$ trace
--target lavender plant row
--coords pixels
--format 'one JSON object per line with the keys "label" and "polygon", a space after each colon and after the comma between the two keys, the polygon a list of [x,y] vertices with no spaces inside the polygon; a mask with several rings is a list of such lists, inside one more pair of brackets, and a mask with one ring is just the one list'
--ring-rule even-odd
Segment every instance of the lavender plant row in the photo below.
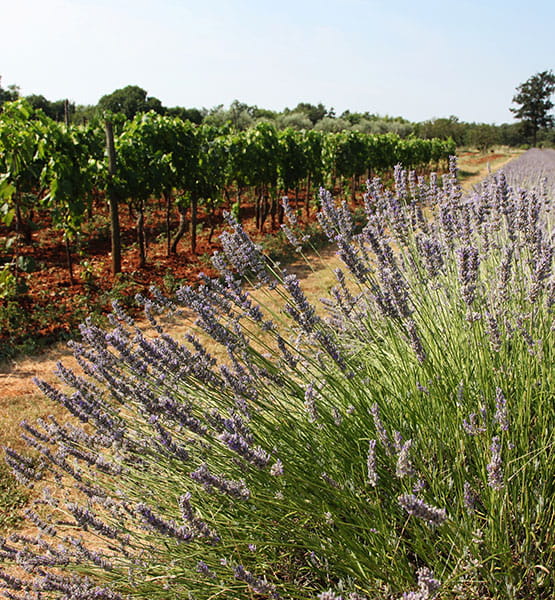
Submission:
{"label": "lavender plant row", "polygon": [[[367,220],[362,230],[355,229],[349,209],[321,190],[319,222],[345,264],[328,296],[315,306],[308,300],[297,277],[267,260],[232,217],[214,263],[222,273],[216,281],[203,276],[197,287],[183,287],[170,299],[155,290],[142,302],[156,334],[148,336],[115,304],[109,332],[86,322],[74,351],[86,375],[81,377],[60,364],[61,390],[37,381],[43,392],[66,407],[75,417],[63,425],[52,418],[23,426],[23,435],[35,453],[25,457],[8,448],[5,457],[20,480],[40,490],[40,499],[27,515],[40,534],[2,540],[0,582],[7,598],[128,599],[282,598],[331,600],[460,598],[552,598],[555,593],[553,527],[555,488],[554,334],[553,216],[554,182],[551,176],[537,189],[519,189],[548,168],[555,172],[555,152],[529,153],[468,196],[457,183],[455,161],[441,183],[433,174],[428,182],[397,167],[394,190],[387,190],[378,179],[369,182],[364,204]],[[177,341],[163,331],[167,317],[178,318],[184,309],[196,311],[198,328]],[[280,312],[255,299],[242,283],[245,279],[283,300]],[[295,216],[285,199],[291,241],[301,238]],[[208,337],[222,352],[207,350]]]}
{"label": "lavender plant row", "polygon": [[526,188],[530,189],[534,188],[540,192],[547,193],[552,190],[555,183],[555,171],[553,167],[555,160],[555,150],[551,149],[546,149],[542,150],[533,148],[516,158],[504,167],[503,172],[507,180],[508,184],[517,188]]}

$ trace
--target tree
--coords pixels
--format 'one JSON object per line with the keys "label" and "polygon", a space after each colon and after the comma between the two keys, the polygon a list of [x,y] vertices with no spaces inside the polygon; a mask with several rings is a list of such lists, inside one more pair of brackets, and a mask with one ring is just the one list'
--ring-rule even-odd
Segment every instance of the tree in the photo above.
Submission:
{"label": "tree", "polygon": [[185,121],[187,120],[198,125],[202,123],[205,116],[207,112],[206,109],[188,108],[177,106],[166,109],[166,115],[173,117],[177,117]]}
{"label": "tree", "polygon": [[254,114],[258,107],[250,106],[237,100],[234,100],[227,111],[222,104],[211,109],[204,119],[204,123],[211,126],[221,127],[229,122],[234,131],[244,131],[254,126],[255,122]]}
{"label": "tree", "polygon": [[416,125],[416,134],[420,137],[427,139],[438,138],[446,140],[452,138],[459,145],[464,145],[466,124],[458,120],[458,117],[452,115],[446,118],[435,118],[427,121],[421,122]]}
{"label": "tree", "polygon": [[499,128],[489,124],[481,123],[473,123],[468,125],[465,135],[465,144],[469,146],[474,146],[484,153],[488,151],[493,146],[499,143],[500,137],[499,132]]}
{"label": "tree", "polygon": [[314,128],[315,130],[327,132],[338,133],[349,128],[350,124],[347,120],[341,118],[337,118],[329,116],[326,116],[319,120],[316,124]]}
{"label": "tree", "polygon": [[555,124],[554,116],[549,114],[554,105],[550,99],[555,90],[555,76],[551,70],[538,73],[532,76],[525,82],[516,88],[518,93],[513,97],[513,103],[520,105],[520,108],[509,108],[515,114],[515,118],[520,119],[525,127],[528,134],[532,136],[533,145],[536,146],[538,130],[552,128]]}
{"label": "tree", "polygon": [[333,108],[328,110],[321,102],[317,106],[310,103],[301,102],[290,112],[297,112],[304,113],[309,118],[313,125],[320,121],[326,117],[334,117],[335,115]]}
{"label": "tree", "polygon": [[19,97],[19,88],[15,85],[9,85],[7,89],[4,89],[1,84],[1,75],[0,78],[0,107],[6,102],[16,101]]}
{"label": "tree", "polygon": [[285,129],[290,128],[297,130],[309,130],[313,128],[313,123],[306,114],[298,112],[291,112],[279,116],[276,122],[279,128]]}
{"label": "tree", "polygon": [[137,113],[147,112],[151,110],[159,114],[163,114],[165,109],[157,98],[153,97],[148,97],[146,91],[138,86],[130,85],[124,88],[118,89],[111,93],[100,98],[98,104],[98,108],[102,111],[109,111],[115,113],[123,113],[128,119],[132,119]]}
{"label": "tree", "polygon": [[[35,94],[24,97],[34,110],[41,109],[47,117],[55,121],[62,122],[65,120],[66,106],[66,101],[62,100],[50,101],[42,95]],[[75,103],[68,103],[68,108],[70,115],[75,113]]]}

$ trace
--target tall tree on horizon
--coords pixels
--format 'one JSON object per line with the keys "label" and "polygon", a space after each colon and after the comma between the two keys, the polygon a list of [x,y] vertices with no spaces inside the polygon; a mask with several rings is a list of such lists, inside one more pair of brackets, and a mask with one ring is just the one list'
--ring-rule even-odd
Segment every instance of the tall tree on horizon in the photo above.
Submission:
{"label": "tall tree on horizon", "polygon": [[521,120],[526,130],[532,137],[533,146],[537,145],[537,135],[539,130],[551,128],[555,125],[555,120],[553,115],[549,114],[554,105],[550,98],[553,94],[555,90],[555,76],[551,70],[538,73],[532,76],[525,82],[520,85],[516,88],[517,92],[512,101],[515,104],[521,105],[517,108],[510,108],[510,111],[514,113],[516,118]]}

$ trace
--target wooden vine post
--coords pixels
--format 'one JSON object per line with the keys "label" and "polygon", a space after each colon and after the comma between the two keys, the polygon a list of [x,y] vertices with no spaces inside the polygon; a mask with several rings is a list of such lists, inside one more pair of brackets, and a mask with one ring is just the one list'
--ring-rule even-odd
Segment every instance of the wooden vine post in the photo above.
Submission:
{"label": "wooden vine post", "polygon": [[121,272],[121,243],[119,219],[119,211],[117,194],[114,188],[113,182],[113,178],[116,174],[116,157],[113,130],[113,125],[111,121],[106,120],[105,125],[107,154],[108,158],[108,169],[107,192],[109,205],[110,217],[111,245],[111,270],[113,276]]}

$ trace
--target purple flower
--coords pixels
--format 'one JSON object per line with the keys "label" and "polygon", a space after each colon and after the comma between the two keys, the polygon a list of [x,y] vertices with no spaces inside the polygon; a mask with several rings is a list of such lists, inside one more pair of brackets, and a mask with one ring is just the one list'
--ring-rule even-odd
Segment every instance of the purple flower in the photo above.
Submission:
{"label": "purple flower", "polygon": [[259,468],[265,467],[268,463],[270,459],[270,455],[258,446],[252,447],[249,441],[237,433],[224,432],[220,437],[220,438],[227,446],[249,462]]}
{"label": "purple flower", "polygon": [[[29,589],[27,582],[5,571],[0,570],[0,580],[4,581],[11,589],[16,590],[24,590]],[[17,598],[21,598],[18,595]]]}
{"label": "purple flower", "polygon": [[191,473],[191,478],[196,481],[202,484],[208,492],[212,492],[216,490],[238,499],[247,500],[250,496],[250,492],[244,481],[238,481],[228,480],[223,477],[212,474],[209,470],[207,465],[203,464],[196,470]]}
{"label": "purple flower", "polygon": [[301,289],[298,277],[293,274],[285,276],[283,283],[293,299],[294,304],[287,304],[286,310],[303,328],[303,329],[309,333],[313,331],[315,326],[320,322],[320,318],[316,314],[314,307],[308,301],[305,295]]}
{"label": "purple flower", "polygon": [[309,422],[313,423],[319,420],[319,415],[315,399],[317,395],[317,391],[314,389],[314,385],[311,383],[306,387],[305,392],[305,400],[304,404],[309,417]]}
{"label": "purple flower", "polygon": [[500,438],[494,435],[490,449],[491,455],[491,459],[487,466],[488,484],[491,488],[499,492],[504,486],[503,463],[501,455],[501,447]]}
{"label": "purple flower", "polygon": [[508,302],[510,295],[509,285],[511,281],[513,268],[514,246],[515,245],[511,244],[504,248],[501,261],[497,271],[497,286],[500,304],[503,304]]}
{"label": "purple flower", "polygon": [[495,352],[499,352],[501,348],[502,340],[501,332],[500,332],[498,320],[495,315],[486,310],[485,317],[486,331],[490,339],[491,348]]}
{"label": "purple flower", "polygon": [[282,476],[284,472],[283,467],[283,465],[280,459],[277,459],[275,463],[272,466],[270,470],[270,474],[273,476],[277,477],[278,476]]}
{"label": "purple flower", "polygon": [[463,486],[464,492],[464,504],[468,512],[472,512],[473,511],[478,500],[479,499],[477,493],[473,490],[471,485],[465,481]]}
{"label": "purple flower", "polygon": [[49,536],[53,537],[57,535],[56,529],[51,525],[47,523],[34,511],[28,508],[25,512],[26,517],[42,532]]}
{"label": "purple flower", "polygon": [[373,418],[374,424],[378,438],[380,442],[388,454],[390,454],[392,450],[392,444],[387,433],[380,416],[378,404],[374,403],[370,408],[370,412]]}
{"label": "purple flower", "polygon": [[282,204],[284,211],[285,215],[292,226],[296,226],[298,223],[297,215],[291,206],[289,202],[289,198],[285,195],[282,199]]}
{"label": "purple flower", "polygon": [[435,597],[437,592],[441,585],[439,581],[435,579],[432,571],[426,567],[422,567],[417,571],[418,583],[418,591],[405,592],[401,597],[401,600],[430,600]]}
{"label": "purple flower", "polygon": [[426,359],[426,353],[423,346],[421,338],[419,334],[417,324],[412,318],[408,318],[405,323],[407,331],[409,338],[409,342],[417,358],[420,363],[424,363]]}
{"label": "purple flower", "polygon": [[229,212],[224,212],[224,218],[232,228],[233,232],[225,232],[219,237],[226,257],[230,264],[242,275],[253,273],[260,282],[266,284],[271,288],[275,287],[277,281],[269,269],[268,261],[246,233],[236,219]]}
{"label": "purple flower", "polygon": [[281,228],[290,244],[295,248],[296,252],[302,252],[302,245],[301,243],[293,231],[286,225],[282,223]]}
{"label": "purple flower", "polygon": [[67,502],[65,505],[67,509],[71,512],[78,524],[86,530],[90,528],[94,529],[102,535],[111,539],[119,539],[121,531],[105,523],[90,510],[75,503]]}
{"label": "purple flower", "polygon": [[198,572],[210,578],[215,578],[216,576],[215,574],[208,566],[204,561],[199,561],[197,564],[196,568],[197,572]]}
{"label": "purple flower", "polygon": [[396,470],[396,476],[399,478],[403,478],[407,476],[412,476],[414,472],[409,456],[409,452],[412,445],[412,440],[406,440],[401,446],[399,450],[397,455]]}
{"label": "purple flower", "polygon": [[416,239],[418,249],[427,273],[430,278],[436,277],[440,272],[444,264],[444,250],[440,240],[432,237],[419,234]]}
{"label": "purple flower", "polygon": [[535,303],[544,287],[545,283],[552,271],[553,247],[550,245],[542,249],[542,254],[535,263],[531,278],[531,284],[528,296],[528,298],[531,303]]}
{"label": "purple flower", "polygon": [[357,279],[360,283],[364,283],[367,279],[367,275],[370,271],[370,270],[366,263],[357,253],[354,247],[351,239],[347,239],[342,235],[338,235],[335,240],[339,248],[338,254],[349,270]]}
{"label": "purple flower", "polygon": [[11,448],[7,447],[4,449],[6,454],[5,458],[6,462],[14,474],[17,480],[24,485],[32,487],[35,481],[41,480],[41,475],[39,471],[36,467],[35,461],[19,453]]}
{"label": "purple flower", "polygon": [[214,543],[218,542],[220,538],[201,518],[197,516],[190,502],[191,494],[188,493],[183,495],[179,499],[179,503],[181,514],[183,519],[190,529],[197,536],[210,539]]}
{"label": "purple flower", "polygon": [[476,283],[478,279],[478,272],[480,261],[479,253],[477,249],[471,246],[460,247],[456,252],[459,277],[461,287],[461,293],[464,301],[469,307],[474,302],[476,289]]}
{"label": "purple flower", "polygon": [[376,467],[376,457],[375,452],[376,440],[373,439],[369,441],[369,447],[367,457],[367,474],[368,482],[372,487],[376,487],[378,478]]}
{"label": "purple flower", "polygon": [[437,526],[443,523],[448,518],[445,509],[438,508],[428,504],[418,498],[413,494],[406,494],[399,496],[398,501],[401,507],[402,507],[411,515],[419,518],[425,521],[431,526]]}
{"label": "purple flower", "polygon": [[233,569],[234,575],[237,579],[246,582],[253,591],[259,594],[268,595],[272,598],[277,599],[281,597],[276,590],[276,586],[265,579],[254,576],[251,572],[246,570],[242,565],[236,565]]}
{"label": "purple flower", "polygon": [[177,525],[173,520],[167,520],[155,513],[149,506],[144,503],[140,503],[135,506],[135,510],[142,518],[145,525],[152,530],[169,537],[173,537],[180,541],[186,542],[191,540],[193,537],[193,533],[188,529],[186,527]]}
{"label": "purple flower", "polygon": [[467,434],[474,436],[483,433],[487,430],[486,421],[486,410],[482,409],[479,414],[475,413],[471,413],[468,417],[468,419],[463,419],[462,423],[463,427]]}

